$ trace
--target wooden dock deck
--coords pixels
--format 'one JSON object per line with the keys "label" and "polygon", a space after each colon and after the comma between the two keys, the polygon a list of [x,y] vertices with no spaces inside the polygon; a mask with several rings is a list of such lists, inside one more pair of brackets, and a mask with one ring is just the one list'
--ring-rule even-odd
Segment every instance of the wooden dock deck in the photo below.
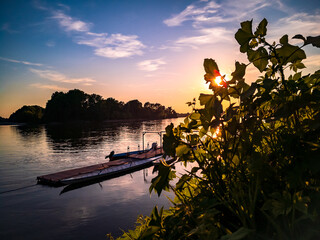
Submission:
{"label": "wooden dock deck", "polygon": [[132,154],[124,158],[99,164],[78,168],[68,170],[54,173],[45,175],[39,176],[37,178],[38,183],[43,184],[49,185],[56,186],[62,185],[61,180],[88,173],[108,168],[115,166],[124,165],[132,162],[133,161],[137,161],[139,160],[153,157],[157,155],[161,155],[162,153],[162,148],[158,148],[158,149],[138,154]]}

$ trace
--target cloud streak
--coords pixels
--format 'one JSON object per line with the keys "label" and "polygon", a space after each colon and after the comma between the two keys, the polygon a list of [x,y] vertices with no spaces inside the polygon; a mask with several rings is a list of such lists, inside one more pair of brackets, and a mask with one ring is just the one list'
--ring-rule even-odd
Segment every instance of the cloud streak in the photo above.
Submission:
{"label": "cloud streak", "polygon": [[264,0],[241,0],[235,1],[227,0],[223,1],[219,4],[214,1],[202,1],[196,2],[187,6],[184,10],[177,14],[163,21],[167,26],[172,27],[180,26],[186,22],[191,22],[192,26],[196,28],[201,28],[209,24],[228,23],[237,21],[238,22],[244,18],[252,18],[252,14],[256,12],[261,9],[268,7],[277,7],[278,10],[284,9],[283,4],[278,0],[272,0],[266,3]]}
{"label": "cloud streak", "polygon": [[33,63],[31,62],[18,60],[12,59],[1,57],[0,56],[0,60],[1,60],[9,62],[17,63],[31,66],[36,66],[41,67],[39,66],[44,66],[43,64],[39,63]]}
{"label": "cloud streak", "polygon": [[291,37],[292,37],[297,34],[301,34],[305,36],[315,36],[320,35],[320,30],[319,25],[320,19],[320,15],[315,15],[303,13],[297,13],[288,17],[282,18],[277,22],[273,25],[271,25],[272,30],[269,36],[271,39],[276,40],[280,37],[285,33],[286,33]]}
{"label": "cloud streak", "polygon": [[65,14],[61,11],[54,11],[53,14],[52,18],[56,20],[62,28],[66,31],[85,32],[89,31],[90,27],[90,23],[87,23],[80,20],[77,20]]}
{"label": "cloud streak", "polygon": [[175,45],[178,47],[188,46],[191,47],[196,48],[200,45],[209,44],[213,44],[219,42],[226,42],[231,41],[233,32],[224,28],[220,27],[216,28],[208,28],[202,29],[198,31],[198,35],[194,36],[186,37],[182,37],[175,41]]}
{"label": "cloud streak", "polygon": [[217,13],[219,8],[221,6],[213,1],[210,2],[204,4],[206,5],[200,7],[195,5],[196,4],[192,4],[186,7],[183,11],[178,14],[177,14],[172,17],[165,20],[164,21],[165,24],[170,27],[178,26],[182,25],[183,22],[188,21],[197,21],[197,19],[204,19],[209,15],[215,14]]}
{"label": "cloud streak", "polygon": [[45,84],[39,83],[36,83],[32,84],[29,86],[41,89],[45,89],[59,91],[65,91],[69,89],[61,87],[60,87],[56,85]]}
{"label": "cloud streak", "polygon": [[139,69],[143,71],[151,72],[154,71],[158,70],[161,66],[166,64],[166,62],[160,58],[158,59],[154,59],[142,61],[137,64]]}
{"label": "cloud streak", "polygon": [[68,77],[65,75],[56,71],[50,70],[41,70],[32,68],[28,69],[33,73],[37,75],[42,78],[57,82],[64,83],[79,84],[90,85],[94,82],[96,82],[94,79],[90,78],[72,78]]}

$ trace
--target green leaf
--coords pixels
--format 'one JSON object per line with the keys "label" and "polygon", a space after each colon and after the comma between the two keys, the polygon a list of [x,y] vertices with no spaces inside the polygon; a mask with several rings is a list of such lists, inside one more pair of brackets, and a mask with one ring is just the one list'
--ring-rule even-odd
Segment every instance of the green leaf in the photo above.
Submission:
{"label": "green leaf", "polygon": [[241,28],[236,32],[235,37],[237,41],[240,45],[240,50],[243,54],[244,53],[249,49],[249,44],[250,40],[255,36],[252,33],[252,20],[250,21],[246,21],[241,23]]}
{"label": "green leaf", "polygon": [[150,217],[151,219],[149,223],[149,226],[156,226],[161,227],[161,223],[163,210],[163,206],[160,210],[160,212],[158,212],[158,208],[156,205],[153,209]]}
{"label": "green leaf", "polygon": [[320,48],[320,36],[314,37],[308,36],[306,41],[305,44],[305,45],[310,44],[311,44],[316,47],[319,48]]}
{"label": "green leaf", "polygon": [[268,21],[264,18],[259,24],[255,32],[255,36],[261,35],[259,36],[261,37],[265,36],[267,32],[267,28],[266,27],[268,23]]}
{"label": "green leaf", "polygon": [[235,81],[243,78],[245,74],[246,68],[246,64],[241,63],[241,64],[237,61],[235,64],[235,71],[230,75],[233,77],[231,81],[231,82],[235,82]]}
{"label": "green leaf", "polygon": [[296,72],[299,70],[297,69],[301,69],[306,68],[305,65],[300,61],[302,60],[299,60],[294,62],[290,65],[290,69]]}
{"label": "green leaf", "polygon": [[212,59],[205,59],[203,64],[206,74],[205,73],[204,77],[207,83],[208,82],[212,81],[215,77],[219,76],[219,69],[217,63]]}
{"label": "green leaf", "polygon": [[199,120],[201,115],[200,113],[195,113],[197,112],[193,113],[189,116],[191,118],[189,119],[195,120]]}
{"label": "green leaf", "polygon": [[[161,229],[159,226],[149,226],[143,233],[141,236],[141,239],[149,239],[149,238],[147,238],[152,236]],[[152,239],[151,237],[150,239],[150,240]]]}
{"label": "green leaf", "polygon": [[280,42],[282,45],[287,45],[288,43],[288,35],[285,35],[281,37]]}
{"label": "green leaf", "polygon": [[214,97],[214,95],[210,94],[203,94],[201,93],[199,97],[200,105],[204,105],[208,103],[207,102],[211,101]]}
{"label": "green leaf", "polygon": [[256,51],[250,49],[247,51],[247,55],[250,62],[252,62],[254,66],[258,68],[260,72],[263,72],[265,69],[268,63],[268,54],[267,50],[263,47],[259,47]]}
{"label": "green leaf", "polygon": [[240,228],[235,232],[231,234],[226,235],[222,237],[221,236],[221,240],[240,240],[245,238],[250,234],[253,232],[254,232],[254,230],[243,227]]}
{"label": "green leaf", "polygon": [[240,24],[241,25],[241,29],[245,32],[251,34],[253,37],[252,30],[252,20],[250,21],[245,21]]}
{"label": "green leaf", "polygon": [[248,90],[247,90],[243,93],[242,93],[240,97],[241,101],[242,101],[248,98],[253,95],[258,86],[256,83],[252,83]]}
{"label": "green leaf", "polygon": [[176,155],[179,157],[184,156],[182,155],[186,154],[191,150],[190,147],[186,146],[188,145],[182,144],[180,145],[176,148]]}
{"label": "green leaf", "polygon": [[300,61],[306,58],[306,55],[304,51],[297,46],[294,46],[289,44],[285,44],[280,48],[276,49],[276,51],[281,60],[281,63],[284,65],[290,62],[294,63],[292,62]]}
{"label": "green leaf", "polygon": [[305,37],[304,37],[300,34],[298,34],[293,37],[291,38],[296,39],[300,39],[304,41],[305,44],[306,40]]}
{"label": "green leaf", "polygon": [[185,174],[179,179],[179,180],[176,185],[176,189],[179,190],[181,190],[187,181],[188,183],[192,177],[192,176]]}
{"label": "green leaf", "polygon": [[169,188],[169,183],[174,177],[175,179],[175,171],[171,170],[171,167],[164,166],[163,164],[160,164],[158,168],[158,176],[152,179],[151,184],[149,190],[150,194],[151,193],[153,189],[158,195],[159,197],[162,191],[163,190],[168,190]]}

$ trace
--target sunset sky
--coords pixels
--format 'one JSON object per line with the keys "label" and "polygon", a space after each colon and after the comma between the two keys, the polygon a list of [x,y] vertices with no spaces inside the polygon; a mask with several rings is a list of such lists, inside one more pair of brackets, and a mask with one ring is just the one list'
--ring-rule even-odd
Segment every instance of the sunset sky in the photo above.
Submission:
{"label": "sunset sky", "polygon": [[[248,62],[245,55],[239,52],[239,47],[233,36],[243,21],[253,19],[254,28],[264,17],[268,19],[268,41],[277,40],[287,32],[290,38],[296,34],[307,36],[320,36],[320,0],[291,1],[287,0],[270,0],[266,1],[256,0],[219,1],[163,0],[93,0],[45,1],[1,0],[0,5],[0,116],[6,117],[24,105],[39,105],[43,107],[54,91],[66,91],[77,88],[89,94],[96,93],[106,98],[111,97],[124,102],[137,99],[143,103],[147,101],[173,107],[178,112],[186,112],[191,110],[185,103],[199,96],[199,92],[208,92],[203,76],[203,58],[212,58],[216,60],[222,73],[229,74],[233,71],[235,61]],[[310,72],[320,68],[320,50],[309,46],[305,48],[308,59],[304,62]],[[259,73],[249,67],[247,78],[248,82],[255,80]],[[291,42],[298,45],[302,43],[296,40]]]}

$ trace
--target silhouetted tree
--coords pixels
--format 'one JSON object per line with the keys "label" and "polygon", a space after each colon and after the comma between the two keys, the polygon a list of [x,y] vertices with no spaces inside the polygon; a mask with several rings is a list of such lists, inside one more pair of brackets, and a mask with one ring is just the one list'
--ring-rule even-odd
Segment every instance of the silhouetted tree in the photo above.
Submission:
{"label": "silhouetted tree", "polygon": [[21,122],[28,123],[40,123],[42,119],[44,111],[44,107],[43,109],[42,107],[35,105],[31,106],[24,106],[15,112],[10,115],[9,120],[13,122],[18,122],[23,123]]}
{"label": "silhouetted tree", "polygon": [[127,118],[143,118],[144,110],[140,101],[136,100],[132,100],[128,102],[127,102],[124,107],[125,113],[127,114]]}
{"label": "silhouetted tree", "polygon": [[[176,112],[171,107],[167,108],[160,104],[147,102],[144,105],[139,101],[137,99],[126,102],[128,103],[120,102],[112,97],[105,100],[99,95],[95,94],[90,95],[78,89],[68,91],[67,93],[59,92],[52,93],[51,99],[47,102],[46,107],[37,118],[29,121],[40,121],[41,119],[45,122],[61,122],[79,120],[95,120],[97,121],[121,119],[160,119],[164,118],[177,117]],[[36,112],[35,108],[32,111],[29,109],[23,114],[34,114],[26,112]],[[19,119],[30,119],[26,117],[23,118],[19,117]]]}

